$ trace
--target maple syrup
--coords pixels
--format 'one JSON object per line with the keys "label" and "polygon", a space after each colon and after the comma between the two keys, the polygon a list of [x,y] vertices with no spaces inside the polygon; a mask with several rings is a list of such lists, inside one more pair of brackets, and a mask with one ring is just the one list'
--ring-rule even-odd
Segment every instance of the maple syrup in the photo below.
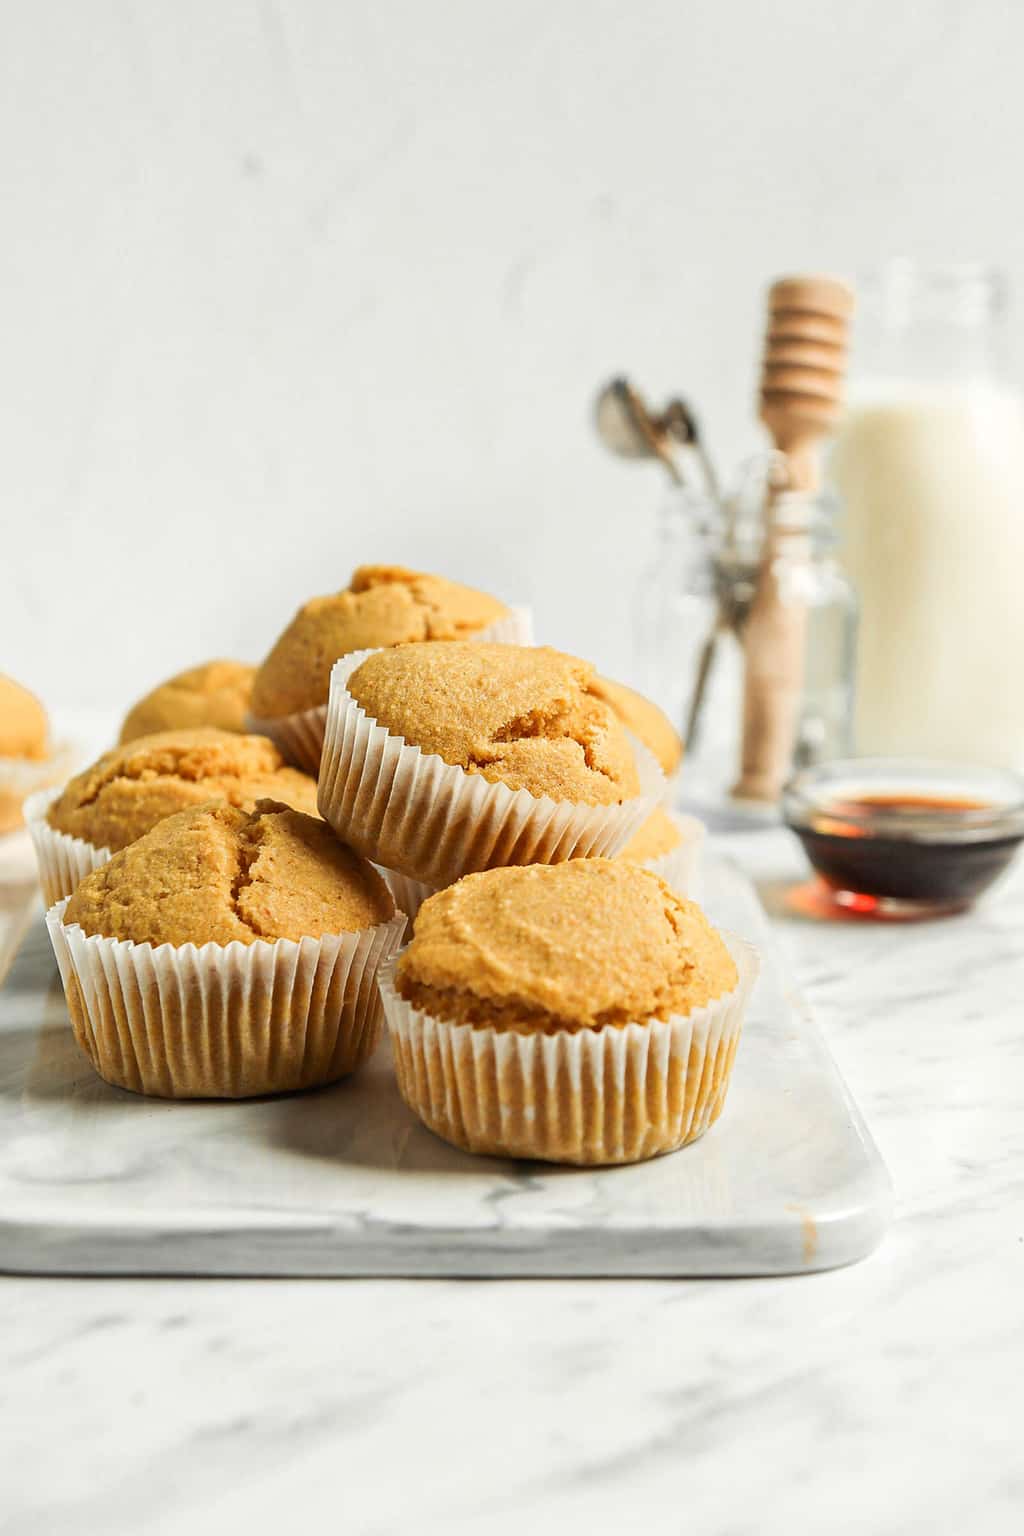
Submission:
{"label": "maple syrup", "polygon": [[830,765],[798,776],[790,785],[785,800],[785,818],[800,839],[812,865],[840,904],[857,911],[896,915],[950,912],[969,906],[1008,867],[1024,837],[1024,783],[1014,775],[928,764],[905,764],[870,759]]}

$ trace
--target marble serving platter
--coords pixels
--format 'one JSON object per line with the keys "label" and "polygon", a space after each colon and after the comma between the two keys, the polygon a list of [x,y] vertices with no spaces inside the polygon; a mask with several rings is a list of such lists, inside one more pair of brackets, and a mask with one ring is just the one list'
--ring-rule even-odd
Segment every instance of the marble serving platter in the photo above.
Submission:
{"label": "marble serving platter", "polygon": [[812,1271],[850,1263],[877,1245],[888,1219],[891,1191],[885,1168],[814,1023],[785,982],[767,922],[750,884],[732,866],[708,859],[704,901],[715,920],[760,945],[763,963],[725,1112],[704,1139],[672,1156],[622,1169],[580,1170],[468,1157],[437,1140],[405,1109],[395,1088],[386,1049],[355,1079],[330,1089],[240,1104],[152,1102],[109,1087],[95,1076],[73,1042],[42,918],[26,887],[8,888],[0,941],[14,957],[0,994],[0,1271],[76,1274],[515,1276],[740,1275]]}

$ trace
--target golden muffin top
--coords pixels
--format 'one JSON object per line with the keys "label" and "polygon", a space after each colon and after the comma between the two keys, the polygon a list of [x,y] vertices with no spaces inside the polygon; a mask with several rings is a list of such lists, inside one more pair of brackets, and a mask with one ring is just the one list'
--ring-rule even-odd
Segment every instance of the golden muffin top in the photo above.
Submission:
{"label": "golden muffin top", "polygon": [[48,756],[49,729],[47,715],[40,701],[28,690],[5,674],[0,673],[0,757],[16,758],[36,761],[44,759]]}
{"label": "golden muffin top", "polygon": [[83,880],[69,901],[64,922],[79,924],[86,934],[154,944],[218,943],[291,940],[359,930],[388,920],[396,909],[386,886],[371,864],[338,840],[324,822],[271,800],[260,800],[252,812],[221,803],[181,811],[163,820]]}
{"label": "golden muffin top", "polygon": [[377,651],[360,664],[348,679],[347,689],[370,717],[410,743],[472,773],[536,795],[597,805],[615,804],[639,794],[640,785],[629,741],[614,711],[591,690],[594,668],[588,663],[549,648],[463,642],[425,643]]}
{"label": "golden muffin top", "polygon": [[443,578],[394,566],[374,565],[357,568],[346,591],[312,599],[300,609],[257,672],[252,695],[252,714],[258,718],[274,718],[327,704],[331,669],[336,660],[356,650],[420,641],[458,639],[474,633],[507,616],[509,610],[495,598]]}
{"label": "golden muffin top", "polygon": [[265,736],[236,734],[211,727],[151,734],[111,750],[70,781],[48,811],[47,820],[54,829],[116,852],[142,836],[164,818],[189,807],[219,800],[249,810],[263,797],[282,801],[298,810],[316,813],[316,780],[286,764],[277,747]]}
{"label": "golden muffin top", "polygon": [[652,753],[667,776],[671,776],[679,766],[683,756],[684,746],[682,739],[662,710],[646,697],[623,684],[599,676],[594,679],[593,690],[610,705],[623,723]]}
{"label": "golden muffin top", "polygon": [[631,839],[614,856],[619,859],[625,859],[637,864],[664,856],[679,846],[683,840],[683,835],[677,823],[665,810],[659,807],[644,821]]}
{"label": "golden muffin top", "polygon": [[501,868],[470,875],[429,898],[419,910],[412,940],[396,967],[396,988],[410,1004],[446,1021],[524,1031],[594,1028],[685,1015],[734,988],[738,974],[727,947],[698,906],[677,896],[661,878],[628,862],[581,858],[556,865]]}
{"label": "golden muffin top", "polygon": [[136,703],[127,714],[120,732],[120,744],[159,732],[208,726],[234,732],[244,732],[256,668],[250,665],[232,660],[217,659],[186,670],[160,684]]}

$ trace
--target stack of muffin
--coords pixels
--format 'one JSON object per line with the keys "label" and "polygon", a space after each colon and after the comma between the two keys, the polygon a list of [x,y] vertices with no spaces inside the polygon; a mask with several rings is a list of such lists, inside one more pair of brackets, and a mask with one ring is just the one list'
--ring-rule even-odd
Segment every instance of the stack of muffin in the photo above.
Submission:
{"label": "stack of muffin", "polygon": [[[257,671],[221,661],[173,678],[129,711],[118,747],[64,786],[26,801],[53,941],[76,1038],[101,1076],[118,1086],[167,1097],[241,1097],[324,1085],[354,1070],[376,1049],[386,1016],[399,1086],[407,1103],[435,1133],[465,1150],[579,1163],[627,1163],[677,1148],[701,1134],[721,1112],[755,962],[746,944],[720,936],[682,892],[691,876],[698,829],[662,808],[683,747],[663,715],[639,695],[596,677],[589,663],[531,643],[528,615],[453,582],[392,567],[362,567],[345,591],[305,604]],[[415,921],[410,944],[398,953],[408,918]]]}

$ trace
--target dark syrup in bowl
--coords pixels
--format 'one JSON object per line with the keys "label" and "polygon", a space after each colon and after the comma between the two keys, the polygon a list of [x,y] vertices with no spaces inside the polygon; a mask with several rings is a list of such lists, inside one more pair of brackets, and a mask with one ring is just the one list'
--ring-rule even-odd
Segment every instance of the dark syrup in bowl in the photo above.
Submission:
{"label": "dark syrup in bowl", "polygon": [[783,806],[786,821],[799,837],[812,865],[842,906],[882,915],[922,915],[960,910],[972,904],[1008,867],[1024,838],[1024,782],[1015,775],[941,764],[864,759],[833,764],[798,775],[787,789]]}

